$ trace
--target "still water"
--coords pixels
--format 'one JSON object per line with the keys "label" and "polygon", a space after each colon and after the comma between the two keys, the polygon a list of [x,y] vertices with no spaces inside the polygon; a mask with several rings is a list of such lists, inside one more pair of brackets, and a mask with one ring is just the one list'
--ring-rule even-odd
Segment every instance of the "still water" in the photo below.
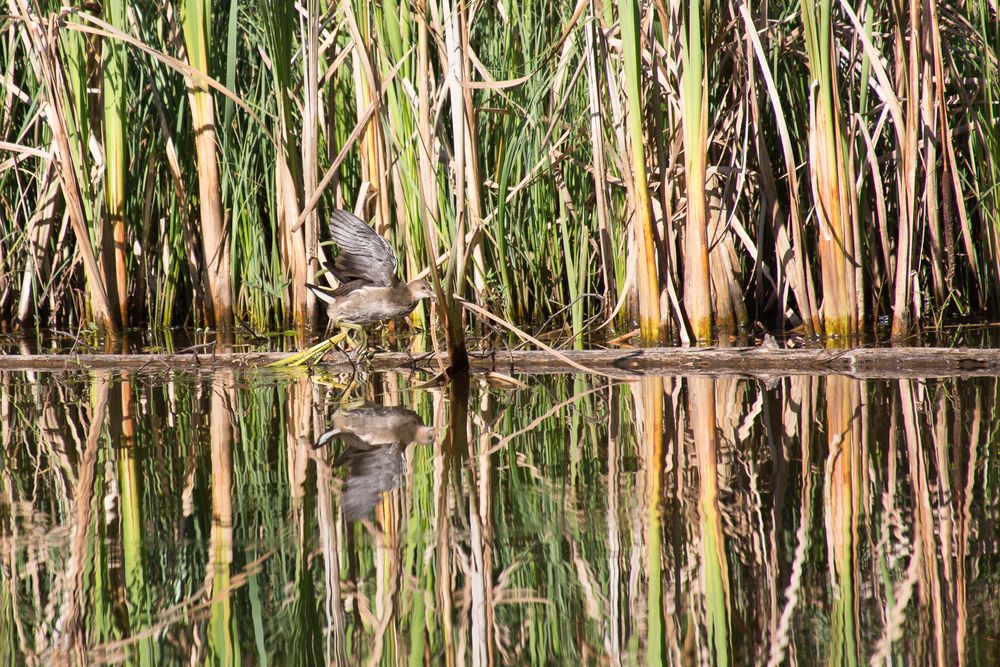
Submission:
{"label": "still water", "polygon": [[772,380],[646,377],[629,383],[585,376],[494,378],[429,388],[404,373],[355,378],[246,372],[159,375],[3,373],[0,377],[0,662],[4,665],[77,664],[417,665],[850,664],[1000,664],[1000,552],[997,533],[1000,448],[995,413],[1000,392],[996,378],[874,381],[806,376]]}

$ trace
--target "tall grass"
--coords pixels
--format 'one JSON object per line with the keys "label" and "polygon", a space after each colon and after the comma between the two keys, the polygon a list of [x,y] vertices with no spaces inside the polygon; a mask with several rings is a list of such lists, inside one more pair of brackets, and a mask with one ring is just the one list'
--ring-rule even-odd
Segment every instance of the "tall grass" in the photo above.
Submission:
{"label": "tall grass", "polygon": [[[706,184],[707,152],[707,80],[705,64],[706,43],[703,34],[703,15],[708,13],[710,2],[706,2],[703,9],[701,0],[691,0],[686,3],[687,15],[680,20],[683,24],[682,38],[681,116],[684,140],[684,157],[686,213],[684,256],[685,304],[695,339],[706,340],[712,339],[713,311],[711,303],[712,292],[709,275],[709,240]],[[728,297],[728,289],[716,280],[716,295]],[[730,321],[727,313],[720,313],[720,325]]]}
{"label": "tall grass", "polygon": [[[455,294],[518,322],[582,338],[620,331],[638,321],[645,339],[705,340],[751,326],[851,336],[873,330],[890,313],[896,338],[954,317],[989,317],[1000,309],[1000,142],[996,129],[1000,100],[998,16],[990,2],[939,6],[801,0],[769,3],[713,2],[536,3],[470,5],[441,0],[288,5],[196,1],[107,3],[104,22],[84,9],[15,1],[0,28],[0,68],[9,73],[0,106],[0,322],[22,327],[210,325],[226,329],[234,316],[258,329],[309,331],[319,315],[304,283],[322,278],[324,215],[332,206],[357,210],[391,241],[401,257],[401,278],[430,273],[454,341],[466,327]],[[413,322],[432,323],[422,308]]]}
{"label": "tall grass", "polygon": [[[126,170],[125,93],[128,77],[125,45],[115,40],[106,40],[103,46],[104,153],[105,165],[104,199],[111,235],[104,229],[105,239],[102,250],[107,269],[105,275],[110,298],[117,310],[121,326],[127,328],[129,321],[128,294],[128,272],[126,253]],[[115,0],[105,4],[104,15],[106,22],[121,30],[125,28],[125,0]]]}
{"label": "tall grass", "polygon": [[[660,338],[660,314],[659,283],[653,234],[653,225],[646,169],[645,140],[643,129],[643,102],[640,63],[643,51],[641,40],[638,0],[623,0],[619,5],[619,17],[622,41],[622,56],[627,94],[629,152],[631,156],[632,178],[632,211],[635,216],[632,241],[638,249],[638,265],[639,319],[643,337],[648,342],[654,342]],[[711,325],[710,316],[705,325],[697,330],[707,333]]]}

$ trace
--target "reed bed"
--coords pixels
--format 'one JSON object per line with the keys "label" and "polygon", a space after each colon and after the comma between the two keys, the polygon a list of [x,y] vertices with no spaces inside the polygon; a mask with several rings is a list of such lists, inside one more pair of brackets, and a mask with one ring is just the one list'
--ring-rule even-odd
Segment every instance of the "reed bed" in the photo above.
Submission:
{"label": "reed bed", "polygon": [[[324,280],[324,213],[334,206],[355,210],[392,241],[407,279],[426,270],[439,292],[437,311],[452,347],[461,348],[467,324],[455,295],[478,304],[514,323],[580,340],[630,331],[637,320],[645,341],[704,341],[760,323],[767,330],[795,329],[847,339],[879,329],[898,337],[957,318],[995,317],[1000,311],[1000,20],[991,2],[679,1],[461,3],[445,0],[298,3],[119,0],[102,5],[9,0],[0,27],[0,317],[5,329],[124,329],[198,326],[230,331],[234,321],[258,331],[313,330],[323,319],[305,283]],[[430,313],[420,309],[413,323],[426,327]]]}

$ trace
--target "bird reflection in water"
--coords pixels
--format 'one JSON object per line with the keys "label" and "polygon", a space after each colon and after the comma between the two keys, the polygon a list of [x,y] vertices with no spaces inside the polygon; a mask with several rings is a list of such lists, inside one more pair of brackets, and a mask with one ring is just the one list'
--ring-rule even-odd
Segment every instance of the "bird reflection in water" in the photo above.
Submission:
{"label": "bird reflection in water", "polygon": [[333,466],[345,468],[345,481],[342,493],[342,505],[345,520],[356,521],[370,517],[373,509],[383,494],[399,488],[405,471],[403,452],[408,443],[431,444],[437,436],[434,427],[424,425],[419,416],[411,410],[401,407],[367,403],[358,407],[338,410],[333,416],[331,428],[322,434],[316,444],[317,448],[327,445],[331,440],[340,439],[344,447],[334,461]]}

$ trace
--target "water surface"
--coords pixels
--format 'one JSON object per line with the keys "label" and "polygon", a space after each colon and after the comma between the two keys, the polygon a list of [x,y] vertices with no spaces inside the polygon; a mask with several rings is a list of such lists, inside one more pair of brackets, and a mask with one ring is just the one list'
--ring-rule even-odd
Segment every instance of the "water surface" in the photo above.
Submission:
{"label": "water surface", "polygon": [[3,373],[0,386],[0,663],[315,665],[798,664],[997,664],[1000,659],[1000,562],[997,535],[998,434],[993,417],[1000,388],[994,378],[880,381],[804,376],[773,380],[645,377],[629,383],[585,376],[517,377],[518,383],[480,377],[441,388],[421,388],[422,379],[400,374],[328,378],[250,372],[158,375]]}

